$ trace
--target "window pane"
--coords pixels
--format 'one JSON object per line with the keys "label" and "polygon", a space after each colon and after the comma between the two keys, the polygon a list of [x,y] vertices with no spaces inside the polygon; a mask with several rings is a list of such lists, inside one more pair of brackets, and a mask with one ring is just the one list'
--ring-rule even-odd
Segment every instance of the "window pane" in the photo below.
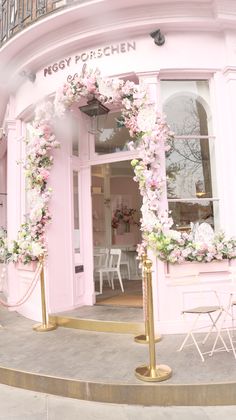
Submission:
{"label": "window pane", "polygon": [[79,135],[78,137],[79,130],[78,123],[78,119],[72,118],[71,121],[71,125],[72,131],[71,129],[72,135],[72,155],[78,157],[79,155]]}
{"label": "window pane", "polygon": [[74,247],[75,253],[79,253],[80,251],[80,239],[79,220],[79,190],[78,173],[77,171],[73,171],[73,195],[74,215]]}
{"label": "window pane", "polygon": [[212,198],[211,160],[213,160],[214,150],[214,140],[202,139],[173,139],[171,142],[171,147],[166,156],[167,191],[168,198]]}
{"label": "window pane", "polygon": [[211,114],[209,110],[209,92],[208,81],[161,81],[161,87],[163,110],[164,114],[166,114],[168,124],[175,133],[175,135],[197,135],[195,136],[204,135],[208,135],[211,130]]}
{"label": "window pane", "polygon": [[190,229],[190,222],[197,223],[195,222],[204,223],[202,222],[209,223],[215,229],[214,216],[215,207],[218,206],[218,202],[214,202],[214,211],[213,208],[213,202],[209,201],[189,202],[169,202],[169,210],[171,210],[171,215],[174,221],[174,228],[181,231]]}
{"label": "window pane", "polygon": [[[215,225],[214,216],[218,215],[218,203],[215,201],[206,201],[202,199],[217,197],[217,193],[215,183],[215,179],[214,138],[208,139],[211,132],[211,121],[209,85],[207,80],[167,80],[161,82],[161,90],[163,110],[167,117],[167,122],[175,134],[175,138],[170,143],[171,148],[166,155],[167,193],[169,201],[169,210],[171,210],[175,228],[181,230],[189,230],[191,222],[196,223],[208,222],[214,229]],[[198,138],[203,135],[205,138]],[[183,201],[173,201],[179,199]],[[194,202],[190,200],[194,198]]]}
{"label": "window pane", "polygon": [[100,154],[106,154],[124,151],[128,150],[127,147],[127,143],[131,140],[127,128],[124,127],[120,128],[117,127],[117,120],[120,116],[120,112],[113,112],[109,113],[103,123],[102,132],[95,136],[95,153]]}
{"label": "window pane", "polygon": [[110,171],[106,170],[106,165],[96,165],[92,167],[92,202],[93,224],[93,240],[94,246],[106,246],[106,233],[105,212],[105,203],[104,188],[104,184],[108,179]]}

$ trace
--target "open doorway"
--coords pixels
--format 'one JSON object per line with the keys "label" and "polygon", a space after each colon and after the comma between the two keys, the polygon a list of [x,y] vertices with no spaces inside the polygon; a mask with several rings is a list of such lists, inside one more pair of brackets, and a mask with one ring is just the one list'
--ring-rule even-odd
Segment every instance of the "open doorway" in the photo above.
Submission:
{"label": "open doorway", "polygon": [[[141,197],[139,192],[138,185],[133,179],[134,174],[129,160],[97,165],[92,166],[92,203],[93,225],[94,272],[94,276],[96,295],[96,303],[102,305],[126,306],[135,307],[142,307],[142,287],[141,274],[138,266],[136,249],[137,245],[141,241],[140,222],[140,217]],[[111,258],[112,260],[112,266],[117,268],[118,272],[108,271],[111,266]],[[114,276],[114,289],[112,282],[113,274]],[[119,272],[122,277],[119,281]],[[120,262],[119,259],[119,249],[120,251]],[[114,252],[115,256],[111,257]]]}

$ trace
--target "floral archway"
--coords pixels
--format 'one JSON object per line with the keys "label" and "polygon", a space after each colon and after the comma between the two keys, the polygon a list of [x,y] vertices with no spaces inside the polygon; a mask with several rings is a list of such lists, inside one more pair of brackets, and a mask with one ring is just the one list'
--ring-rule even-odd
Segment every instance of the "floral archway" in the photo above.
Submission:
{"label": "floral archway", "polygon": [[90,99],[94,97],[104,104],[111,104],[118,103],[121,107],[121,116],[117,125],[127,127],[132,139],[128,146],[130,150],[136,150],[138,157],[131,162],[135,173],[134,179],[139,183],[139,188],[143,199],[141,224],[142,236],[142,243],[138,245],[139,255],[147,248],[151,248],[159,258],[173,263],[187,261],[210,261],[236,257],[236,241],[232,239],[227,240],[222,233],[215,235],[212,241],[195,242],[192,234],[181,233],[171,229],[173,222],[167,210],[162,208],[161,202],[166,180],[162,173],[161,162],[163,151],[169,149],[168,140],[173,136],[164,118],[156,110],[155,104],[150,101],[146,87],[132,82],[119,79],[102,78],[98,70],[88,70],[85,66],[80,75],[76,74],[72,77],[57,91],[54,103],[46,102],[36,107],[34,120],[29,129],[29,135],[26,140],[26,156],[24,167],[29,199],[29,213],[25,222],[20,227],[17,239],[8,244],[1,234],[0,248],[7,261],[21,262],[26,264],[47,255],[46,229],[51,220],[49,203],[52,191],[48,184],[51,169],[53,165],[53,159],[52,151],[60,146],[56,138],[54,126],[56,119],[63,117],[73,104],[83,97]]}

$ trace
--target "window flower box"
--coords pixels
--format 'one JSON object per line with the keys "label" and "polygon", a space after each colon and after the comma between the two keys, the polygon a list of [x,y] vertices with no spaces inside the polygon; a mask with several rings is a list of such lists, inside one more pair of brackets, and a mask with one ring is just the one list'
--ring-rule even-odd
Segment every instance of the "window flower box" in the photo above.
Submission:
{"label": "window flower box", "polygon": [[169,263],[166,264],[166,274],[171,277],[176,277],[192,275],[198,275],[202,273],[228,272],[230,268],[230,261],[226,259],[224,260],[217,261],[207,262],[209,263],[201,262],[184,262],[179,264],[177,263],[173,264]]}

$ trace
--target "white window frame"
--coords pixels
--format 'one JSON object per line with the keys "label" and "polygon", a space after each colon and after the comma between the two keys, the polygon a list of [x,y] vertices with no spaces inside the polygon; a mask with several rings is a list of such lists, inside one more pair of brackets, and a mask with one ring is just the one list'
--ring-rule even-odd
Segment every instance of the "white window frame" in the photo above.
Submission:
{"label": "white window frame", "polygon": [[[212,99],[212,78],[213,72],[210,72],[210,74],[201,75],[196,72],[194,73],[184,74],[179,72],[177,76],[174,72],[163,74],[160,72],[158,81],[159,87],[159,94],[161,91],[161,82],[164,81],[197,81],[205,80],[208,81],[210,99]],[[191,203],[216,202],[220,204],[220,199],[217,195],[212,197],[204,198],[195,197],[185,198],[174,198],[172,199],[167,197],[167,188],[166,189],[166,205],[169,210],[169,203],[175,203],[182,202]],[[211,134],[209,135],[193,135],[175,136],[175,139],[181,140],[194,139],[208,139],[210,143],[210,141],[214,141],[216,147],[216,136]],[[215,231],[219,230],[219,214],[218,219],[214,213],[214,227]],[[213,121],[214,120],[212,103],[209,104],[211,111]],[[162,102],[158,104],[163,112],[163,104]],[[215,163],[216,165],[216,156],[214,156]],[[214,179],[215,183],[217,182],[217,179]],[[166,169],[165,171],[165,177],[166,175]],[[217,184],[215,189],[217,190]],[[167,187],[167,182],[165,186]],[[214,130],[214,124],[213,127]]]}

